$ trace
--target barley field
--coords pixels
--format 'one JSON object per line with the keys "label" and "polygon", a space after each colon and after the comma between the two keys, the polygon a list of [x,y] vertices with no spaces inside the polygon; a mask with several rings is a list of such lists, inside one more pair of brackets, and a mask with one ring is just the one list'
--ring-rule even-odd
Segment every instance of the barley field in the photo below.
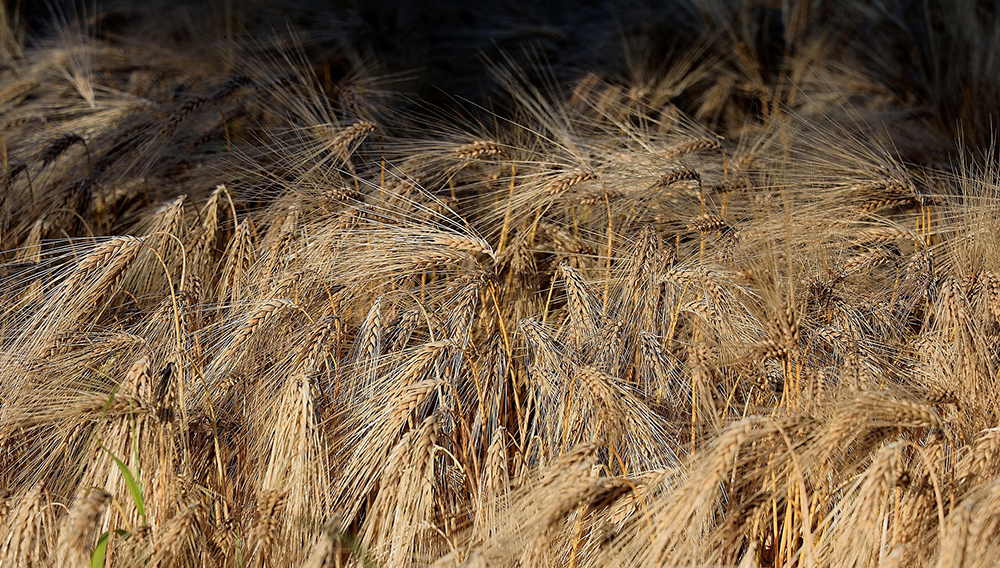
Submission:
{"label": "barley field", "polygon": [[52,2],[12,1],[0,11],[0,566],[229,567],[565,566],[902,567],[1000,566],[1000,168],[996,143],[1000,116],[1000,7],[975,0],[715,0],[474,4],[457,0]]}

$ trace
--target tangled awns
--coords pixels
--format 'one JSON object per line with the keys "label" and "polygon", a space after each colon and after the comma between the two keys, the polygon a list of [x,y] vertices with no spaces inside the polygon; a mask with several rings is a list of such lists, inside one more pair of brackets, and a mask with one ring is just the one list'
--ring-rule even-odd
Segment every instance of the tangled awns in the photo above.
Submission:
{"label": "tangled awns", "polygon": [[1000,124],[1000,22],[995,4],[968,0],[576,2],[351,1],[53,2],[44,10],[16,0],[0,6],[0,565],[7,566],[359,566],[732,566],[736,567],[997,566],[1000,556],[1000,180],[995,124]]}

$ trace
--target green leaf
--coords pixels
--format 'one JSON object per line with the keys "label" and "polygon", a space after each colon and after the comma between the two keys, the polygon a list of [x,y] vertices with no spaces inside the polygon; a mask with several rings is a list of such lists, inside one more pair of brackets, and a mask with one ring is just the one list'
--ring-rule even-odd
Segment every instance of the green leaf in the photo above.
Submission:
{"label": "green leaf", "polygon": [[123,475],[133,501],[140,515],[144,520],[146,515],[144,506],[144,502],[141,489],[130,469],[98,440],[100,447],[110,455]]}
{"label": "green leaf", "polygon": [[104,532],[99,539],[96,546],[91,555],[90,564],[91,568],[104,568],[105,560],[109,537],[109,532]]}

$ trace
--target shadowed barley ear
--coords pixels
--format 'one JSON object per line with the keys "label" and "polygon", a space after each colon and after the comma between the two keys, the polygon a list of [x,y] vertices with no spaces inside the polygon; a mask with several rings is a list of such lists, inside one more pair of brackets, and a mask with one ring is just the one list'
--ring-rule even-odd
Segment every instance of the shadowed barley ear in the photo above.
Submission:
{"label": "shadowed barley ear", "polygon": [[182,105],[176,111],[165,123],[159,134],[161,138],[168,138],[172,136],[183,122],[193,113],[210,101],[210,97],[200,96],[188,100]]}
{"label": "shadowed barley ear", "polygon": [[668,159],[675,158],[682,155],[696,152],[719,149],[721,146],[719,139],[706,137],[704,138],[698,138],[672,146],[663,152],[663,157]]}
{"label": "shadowed barley ear", "polygon": [[164,521],[154,535],[148,560],[149,566],[184,566],[197,565],[202,556],[202,551],[206,550],[210,516],[208,508],[200,496],[188,495],[197,498],[191,502],[179,504],[172,516]]}
{"label": "shadowed barley ear", "polygon": [[109,493],[93,488],[85,497],[78,498],[71,508],[68,515],[62,523],[56,549],[56,565],[63,566],[85,566],[90,560],[90,556],[101,528],[101,521],[111,497]]}
{"label": "shadowed barley ear", "polygon": [[0,107],[5,111],[14,106],[19,101],[25,97],[33,90],[40,86],[37,80],[30,79],[21,79],[8,86],[5,86],[0,92]]}
{"label": "shadowed barley ear", "polygon": [[46,148],[43,153],[38,157],[43,169],[56,160],[76,143],[85,144],[83,137],[78,134],[70,132],[60,136],[52,141]]}

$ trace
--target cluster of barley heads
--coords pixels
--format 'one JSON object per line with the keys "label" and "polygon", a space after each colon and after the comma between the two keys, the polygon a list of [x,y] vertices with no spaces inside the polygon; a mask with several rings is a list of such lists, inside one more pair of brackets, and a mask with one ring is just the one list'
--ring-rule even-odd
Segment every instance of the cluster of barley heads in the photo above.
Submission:
{"label": "cluster of barley heads", "polygon": [[[925,3],[916,24],[889,3],[860,4],[824,27],[830,8],[803,3],[694,2],[687,30],[698,41],[664,50],[657,36],[605,26],[623,44],[620,66],[606,62],[564,80],[565,69],[525,68],[513,54],[484,65],[496,87],[487,100],[430,105],[392,91],[393,74],[324,34],[283,30],[245,41],[194,34],[102,35],[100,16],[64,23],[49,35],[27,36],[9,8],[3,8],[0,107],[0,566],[214,566],[993,566],[1000,554],[1000,173],[987,146],[990,113],[1000,109],[1000,66],[990,47],[1000,28],[975,2]],[[531,42],[573,29],[524,30]]]}

